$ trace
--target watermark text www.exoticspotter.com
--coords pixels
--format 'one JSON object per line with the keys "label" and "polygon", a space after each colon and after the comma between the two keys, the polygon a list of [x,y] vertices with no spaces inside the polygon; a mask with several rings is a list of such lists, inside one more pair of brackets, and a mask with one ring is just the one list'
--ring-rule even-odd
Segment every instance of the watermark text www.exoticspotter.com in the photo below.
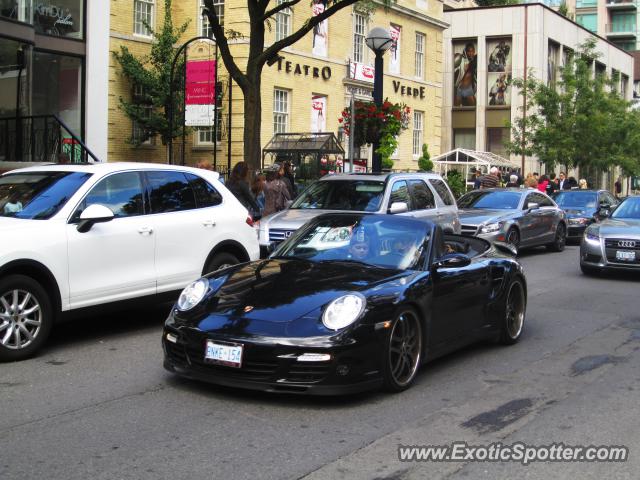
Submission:
{"label": "watermark text www.exoticspotter.com", "polygon": [[519,462],[524,465],[536,462],[623,462],[628,459],[629,449],[625,446],[579,446],[556,443],[536,446],[518,442],[511,444],[493,443],[489,445],[470,445],[465,442],[455,442],[449,445],[426,445],[422,446],[398,445],[398,459],[402,462]]}

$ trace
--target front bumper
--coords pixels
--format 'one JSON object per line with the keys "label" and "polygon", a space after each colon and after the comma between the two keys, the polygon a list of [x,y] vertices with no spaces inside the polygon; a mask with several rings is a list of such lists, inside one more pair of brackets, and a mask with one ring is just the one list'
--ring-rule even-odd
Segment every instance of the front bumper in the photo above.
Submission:
{"label": "front bumper", "polygon": [[[193,328],[165,326],[162,342],[164,351],[164,367],[171,372],[189,378],[225,386],[271,392],[319,395],[329,395],[350,394],[379,388],[382,384],[381,364],[382,336],[374,331],[374,327],[362,326],[358,329],[365,329],[365,337],[358,340],[353,338],[331,346],[308,346],[306,339],[270,339],[232,338],[223,335],[206,333]],[[243,345],[242,367],[236,368],[213,364],[204,359],[206,339],[224,342],[232,341]],[[303,353],[327,353],[331,355],[330,361],[301,362],[296,358]],[[176,342],[167,340],[168,332],[176,338]]]}
{"label": "front bumper", "polygon": [[640,271],[640,247],[636,251],[636,260],[632,262],[619,260],[616,259],[616,252],[618,249],[606,245],[606,239],[600,238],[599,243],[592,240],[582,239],[580,247],[580,264],[584,266],[604,270],[635,271]]}

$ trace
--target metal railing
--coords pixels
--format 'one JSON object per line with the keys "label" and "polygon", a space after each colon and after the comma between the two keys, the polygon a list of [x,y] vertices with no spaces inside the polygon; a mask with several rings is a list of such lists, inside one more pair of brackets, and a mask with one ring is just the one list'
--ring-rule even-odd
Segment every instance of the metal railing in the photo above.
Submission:
{"label": "metal railing", "polygon": [[56,115],[37,115],[31,116],[0,118],[0,161],[15,162],[42,162],[65,163],[92,163],[100,161],[73,131]]}
{"label": "metal railing", "polygon": [[637,26],[635,21],[624,21],[626,22],[612,23],[606,24],[606,33],[609,35],[616,35],[635,36],[636,34]]}
{"label": "metal railing", "polygon": [[630,9],[637,8],[637,0],[606,0],[606,6],[610,8],[626,9]]}

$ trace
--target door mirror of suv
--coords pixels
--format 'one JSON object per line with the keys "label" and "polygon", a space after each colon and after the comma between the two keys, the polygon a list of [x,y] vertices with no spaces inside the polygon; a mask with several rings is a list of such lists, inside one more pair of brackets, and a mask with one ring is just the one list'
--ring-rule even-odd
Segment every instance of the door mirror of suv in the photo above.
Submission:
{"label": "door mirror of suv", "polygon": [[406,202],[393,202],[389,208],[388,213],[391,214],[396,214],[403,213],[408,211],[408,206]]}
{"label": "door mirror of suv", "polygon": [[453,268],[461,268],[467,266],[471,263],[471,259],[467,255],[459,253],[450,253],[452,254],[447,254],[442,257],[433,263],[433,267],[438,270],[442,269]]}
{"label": "door mirror of suv", "polygon": [[527,204],[527,209],[530,210],[538,209],[540,206],[539,204],[534,202],[531,202]]}
{"label": "door mirror of suv", "polygon": [[107,222],[112,220],[114,216],[113,212],[108,207],[98,204],[92,204],[83,211],[80,216],[80,220],[77,226],[77,231],[81,233],[88,232],[94,224]]}

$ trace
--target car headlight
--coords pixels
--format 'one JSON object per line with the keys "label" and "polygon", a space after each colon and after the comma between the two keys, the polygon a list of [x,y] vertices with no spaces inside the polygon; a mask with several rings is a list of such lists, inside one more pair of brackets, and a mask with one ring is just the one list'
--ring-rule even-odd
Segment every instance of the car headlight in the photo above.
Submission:
{"label": "car headlight", "polygon": [[349,294],[340,297],[332,301],[326,308],[323,314],[322,320],[324,325],[331,330],[338,330],[346,327],[354,322],[360,315],[366,304],[366,299],[361,295],[353,294]]}
{"label": "car headlight", "polygon": [[584,236],[584,240],[591,243],[595,244],[599,246],[600,245],[600,241],[599,232],[594,230],[586,230]]}
{"label": "car headlight", "polygon": [[589,223],[590,219],[588,218],[580,217],[577,217],[573,218],[569,218],[567,222],[571,225],[585,225]]}
{"label": "car headlight", "polygon": [[494,222],[496,223],[492,223],[482,226],[481,229],[481,233],[487,234],[488,233],[493,233],[498,231],[501,230],[502,226],[503,226],[503,222]]}
{"label": "car headlight", "polygon": [[197,305],[204,297],[209,287],[209,281],[204,278],[200,278],[183,289],[177,302],[177,308],[181,311],[188,311]]}

